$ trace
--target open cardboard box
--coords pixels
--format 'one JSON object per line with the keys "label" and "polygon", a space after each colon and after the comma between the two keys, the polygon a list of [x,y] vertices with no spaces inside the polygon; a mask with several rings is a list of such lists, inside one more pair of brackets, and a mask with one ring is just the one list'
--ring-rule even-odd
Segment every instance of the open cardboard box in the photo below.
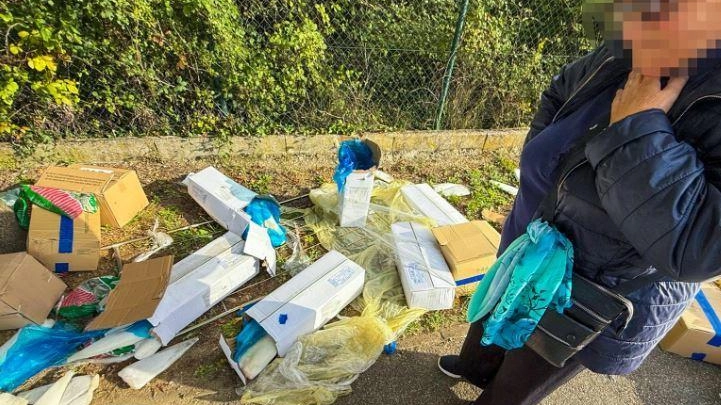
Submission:
{"label": "open cardboard box", "polygon": [[[245,314],[257,322],[274,339],[279,357],[283,357],[301,336],[317,331],[362,293],[365,280],[365,270],[360,266],[337,251],[331,251],[251,307]],[[231,357],[235,341],[228,342],[221,334],[219,344],[228,361],[244,384],[248,380]]]}
{"label": "open cardboard box", "polygon": [[364,227],[366,223],[369,210],[371,197],[375,179],[375,170],[379,167],[381,156],[381,149],[377,144],[367,139],[361,141],[371,149],[374,166],[366,170],[355,170],[346,178],[344,187],[339,197],[340,227]]}

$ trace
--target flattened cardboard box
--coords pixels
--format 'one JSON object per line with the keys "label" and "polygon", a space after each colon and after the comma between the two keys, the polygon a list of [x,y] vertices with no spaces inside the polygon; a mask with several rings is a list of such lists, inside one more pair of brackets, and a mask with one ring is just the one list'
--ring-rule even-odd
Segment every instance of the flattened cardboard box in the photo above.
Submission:
{"label": "flattened cardboard box", "polygon": [[692,359],[721,365],[721,290],[714,283],[706,283],[690,306],[682,315],[678,322],[660,343],[661,349]]}
{"label": "flattened cardboard box", "polygon": [[0,255],[0,330],[20,328],[31,323],[39,324],[43,323],[54,306],[67,287],[61,280],[30,255],[23,252],[17,253]]}
{"label": "flattened cardboard box", "polygon": [[[379,166],[382,153],[380,147],[375,143],[367,139],[361,141],[371,149],[374,166],[367,170],[355,170],[346,178],[344,187],[339,196],[340,227],[365,227],[369,211],[371,198],[374,184],[376,170]],[[342,139],[348,140],[353,138]]]}
{"label": "flattened cardboard box", "polygon": [[34,205],[32,209],[27,241],[27,251],[47,268],[57,273],[64,273],[70,271],[96,271],[98,266],[101,243],[101,218],[99,213],[90,213],[84,212],[78,217],[74,219],[56,214]]}
{"label": "flattened cardboard box", "polygon": [[457,210],[445,199],[426,183],[420,184],[407,185],[401,188],[401,192],[405,200],[412,208],[425,216],[434,220],[437,226],[444,226],[469,222],[467,218]]}
{"label": "flattened cardboard box", "polygon": [[450,268],[458,288],[458,293],[462,295],[474,292],[478,283],[496,260],[496,256],[500,243],[500,235],[487,221],[472,221],[472,222],[435,228],[431,229],[439,245],[444,257]]}
{"label": "flattened cardboard box", "polygon": [[171,268],[173,264],[173,256],[166,256],[137,263],[126,264],[122,269],[119,284],[109,293],[104,311],[87,325],[86,330],[94,330],[110,328],[128,324],[151,317],[159,304],[167,287]]}
{"label": "flattened cardboard box", "polygon": [[145,208],[149,203],[135,171],[122,169],[74,164],[68,167],[51,167],[46,170],[35,185],[56,188],[68,191],[82,192],[95,194],[100,206],[101,224],[116,227],[123,227]]}
{"label": "flattened cardboard box", "polygon": [[404,222],[391,225],[396,253],[396,262],[408,306],[433,310],[449,309],[453,307],[456,285],[450,270],[430,229],[417,223]]}

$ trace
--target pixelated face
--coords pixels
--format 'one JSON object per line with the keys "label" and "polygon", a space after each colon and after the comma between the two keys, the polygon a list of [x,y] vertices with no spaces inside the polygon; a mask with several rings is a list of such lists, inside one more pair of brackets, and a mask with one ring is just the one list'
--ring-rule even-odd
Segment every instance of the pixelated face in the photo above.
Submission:
{"label": "pixelated face", "polygon": [[693,74],[698,65],[698,61],[707,58],[710,51],[721,49],[721,0],[590,0],[584,6],[584,18],[591,16],[596,22],[600,22],[607,42],[621,46],[632,55],[633,69],[649,76],[687,76]]}

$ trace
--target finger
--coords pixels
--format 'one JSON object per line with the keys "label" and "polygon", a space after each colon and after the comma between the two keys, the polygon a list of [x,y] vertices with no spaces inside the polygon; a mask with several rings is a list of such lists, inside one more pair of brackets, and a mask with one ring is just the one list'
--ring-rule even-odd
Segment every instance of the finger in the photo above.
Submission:
{"label": "finger", "polygon": [[640,83],[643,76],[640,72],[634,70],[634,71],[630,72],[625,86],[624,87],[631,85],[636,85]]}
{"label": "finger", "polygon": [[661,81],[660,77],[657,77],[642,75],[640,80],[640,87],[651,90],[656,90],[660,91],[661,89]]}
{"label": "finger", "polygon": [[670,95],[674,95],[674,99],[679,95],[685,86],[688,81],[688,77],[674,77],[669,80],[666,86],[662,91],[663,93],[667,93]]}

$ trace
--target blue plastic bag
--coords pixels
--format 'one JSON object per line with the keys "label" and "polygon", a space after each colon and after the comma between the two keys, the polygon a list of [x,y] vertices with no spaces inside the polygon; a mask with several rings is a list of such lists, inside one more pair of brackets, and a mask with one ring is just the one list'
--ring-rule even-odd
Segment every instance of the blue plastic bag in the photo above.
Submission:
{"label": "blue plastic bag", "polygon": [[561,232],[541,220],[535,220],[528,225],[527,231],[513,242],[491,267],[479,285],[469,304],[467,317],[469,322],[475,322],[490,314],[484,322],[484,334],[481,340],[482,345],[495,344],[509,350],[522,347],[535,329],[547,308],[561,313],[571,305],[571,296],[573,260],[573,245]]}
{"label": "blue plastic bag", "polygon": [[346,178],[355,170],[367,170],[373,167],[375,164],[372,151],[369,146],[359,139],[355,139],[342,142],[338,151],[338,158],[339,162],[335,170],[333,178],[338,188],[338,193],[342,192],[344,187]]}
{"label": "blue plastic bag", "polygon": [[233,355],[233,360],[237,363],[242,356],[254,345],[268,334],[260,325],[257,321],[251,319],[250,321],[246,323],[241,331],[236,338],[236,342],[235,351]]}
{"label": "blue plastic bag", "polygon": [[[278,203],[269,198],[259,197],[255,197],[244,210],[249,214],[253,222],[266,228],[273,247],[278,247],[282,245],[286,242],[286,229],[280,223],[280,209]],[[242,236],[245,240],[248,232],[247,228]]]}
{"label": "blue plastic bag", "polygon": [[8,351],[4,361],[0,365],[0,391],[12,391],[29,379],[46,368],[63,364],[68,357],[82,347],[85,343],[103,336],[106,331],[77,332],[62,325],[56,324],[53,328],[49,328],[35,325],[29,325],[22,328],[19,333],[16,341]]}

